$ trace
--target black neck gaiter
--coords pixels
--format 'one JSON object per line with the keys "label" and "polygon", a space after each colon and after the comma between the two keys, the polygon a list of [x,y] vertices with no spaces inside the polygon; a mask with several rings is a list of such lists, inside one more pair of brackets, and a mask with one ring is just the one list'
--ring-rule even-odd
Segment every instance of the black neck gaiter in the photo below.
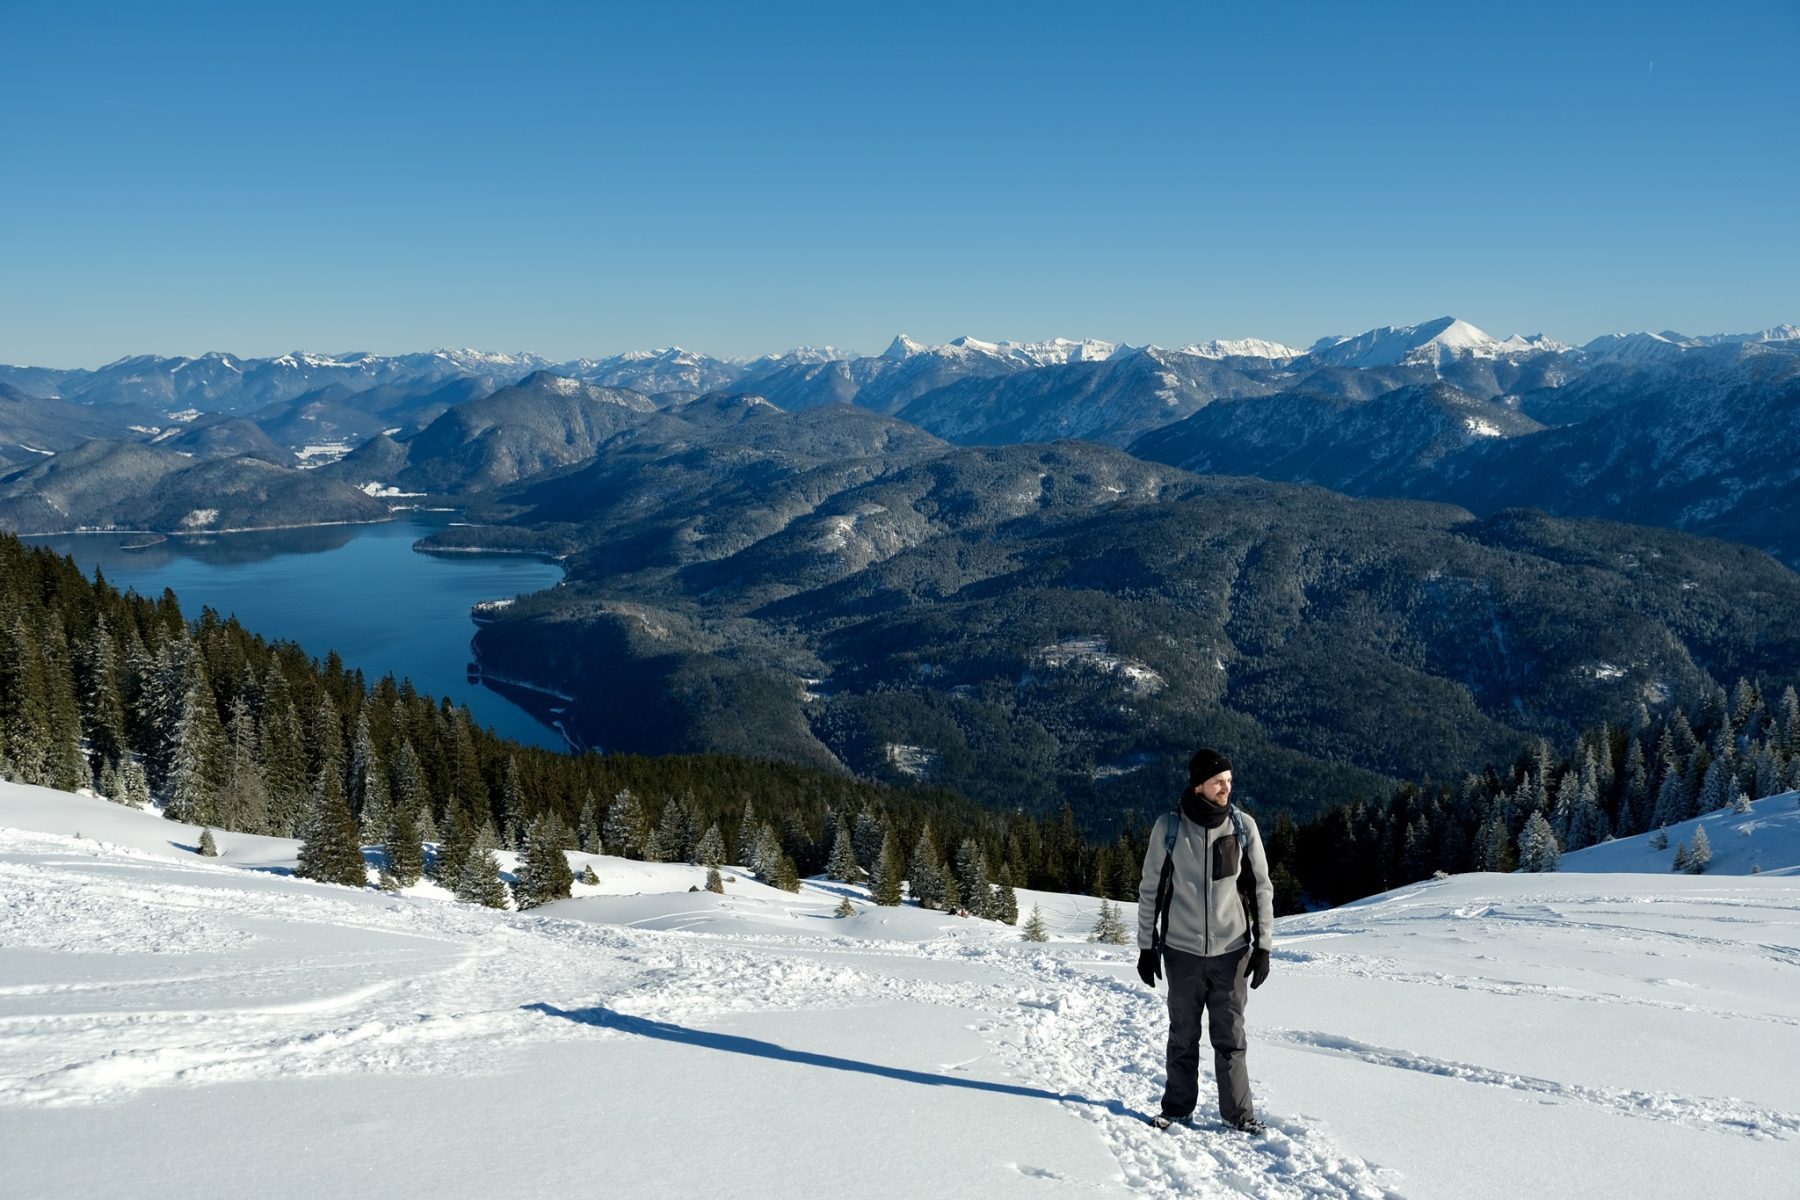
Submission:
{"label": "black neck gaiter", "polygon": [[1181,810],[1188,819],[1210,830],[1218,827],[1228,818],[1229,806],[1216,806],[1197,793],[1190,790],[1183,793],[1181,800]]}

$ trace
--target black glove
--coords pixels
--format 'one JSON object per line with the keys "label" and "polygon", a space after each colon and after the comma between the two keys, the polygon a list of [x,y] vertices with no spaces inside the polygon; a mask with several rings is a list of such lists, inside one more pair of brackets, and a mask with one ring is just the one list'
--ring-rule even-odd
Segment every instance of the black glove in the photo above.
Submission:
{"label": "black glove", "polygon": [[1140,953],[1137,966],[1138,975],[1146,986],[1154,988],[1162,973],[1159,953],[1153,949],[1142,949]]}
{"label": "black glove", "polygon": [[1247,967],[1247,975],[1249,979],[1249,987],[1253,989],[1258,988],[1267,978],[1270,967],[1270,958],[1268,950],[1261,948],[1256,948],[1249,957]]}

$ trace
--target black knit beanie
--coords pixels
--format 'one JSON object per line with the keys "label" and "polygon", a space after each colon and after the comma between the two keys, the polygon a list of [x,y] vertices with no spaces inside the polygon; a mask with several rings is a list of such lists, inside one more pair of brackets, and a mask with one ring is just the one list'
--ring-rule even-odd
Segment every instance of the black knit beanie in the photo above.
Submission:
{"label": "black knit beanie", "polygon": [[1190,760],[1188,766],[1188,783],[1190,788],[1194,788],[1220,773],[1233,770],[1229,759],[1214,750],[1204,748],[1197,751]]}

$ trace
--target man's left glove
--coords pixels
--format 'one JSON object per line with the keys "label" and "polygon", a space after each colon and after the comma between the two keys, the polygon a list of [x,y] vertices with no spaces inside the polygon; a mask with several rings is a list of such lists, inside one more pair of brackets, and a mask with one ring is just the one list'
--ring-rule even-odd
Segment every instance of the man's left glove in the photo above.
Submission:
{"label": "man's left glove", "polygon": [[1267,978],[1270,966],[1270,958],[1268,950],[1259,947],[1254,950],[1250,956],[1247,966],[1247,973],[1249,980],[1249,987],[1253,989],[1258,988]]}

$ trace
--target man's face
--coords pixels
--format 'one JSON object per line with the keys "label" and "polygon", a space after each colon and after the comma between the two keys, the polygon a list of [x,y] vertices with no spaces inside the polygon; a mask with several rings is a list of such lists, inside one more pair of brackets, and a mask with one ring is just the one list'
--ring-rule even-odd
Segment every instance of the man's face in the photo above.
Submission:
{"label": "man's face", "polygon": [[1197,790],[1202,797],[1216,807],[1223,807],[1228,803],[1232,786],[1232,772],[1226,771],[1213,776],[1200,784]]}

